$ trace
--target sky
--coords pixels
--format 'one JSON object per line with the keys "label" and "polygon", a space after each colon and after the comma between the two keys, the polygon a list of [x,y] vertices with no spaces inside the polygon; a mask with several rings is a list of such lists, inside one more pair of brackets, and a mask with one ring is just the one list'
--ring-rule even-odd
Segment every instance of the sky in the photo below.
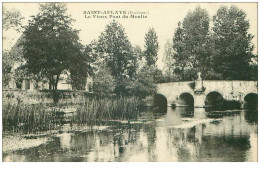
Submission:
{"label": "sky", "polygon": [[[137,45],[144,49],[144,35],[148,32],[149,28],[153,27],[157,33],[159,44],[158,60],[157,64],[159,68],[163,69],[163,64],[162,60],[164,51],[164,47],[167,40],[172,40],[173,35],[177,27],[178,22],[183,20],[189,11],[193,11],[198,6],[207,10],[210,17],[210,24],[212,25],[213,14],[214,16],[221,5],[231,6],[232,4],[245,11],[250,24],[249,32],[255,36],[252,41],[255,46],[254,52],[257,53],[257,3],[66,3],[68,9],[67,13],[74,19],[76,20],[73,25],[73,28],[80,30],[79,35],[82,44],[84,45],[88,44],[93,40],[98,38],[100,34],[104,31],[107,24],[114,19],[122,24],[129,39],[133,46]],[[23,25],[28,25],[28,20],[32,18],[29,16],[36,15],[39,11],[39,3],[3,3],[3,8],[10,9],[14,8],[20,11],[22,15],[25,19],[22,21]],[[122,18],[122,14],[119,18],[110,18],[108,14],[106,18],[94,18],[92,13],[89,19],[85,17],[84,11],[88,12],[91,11],[111,11],[115,12],[124,11],[128,14],[132,12],[139,13],[145,13],[146,18]],[[3,44],[3,49],[10,49],[21,35],[21,34],[11,30],[3,34],[8,37]],[[102,14],[100,15],[104,16],[106,15]]]}

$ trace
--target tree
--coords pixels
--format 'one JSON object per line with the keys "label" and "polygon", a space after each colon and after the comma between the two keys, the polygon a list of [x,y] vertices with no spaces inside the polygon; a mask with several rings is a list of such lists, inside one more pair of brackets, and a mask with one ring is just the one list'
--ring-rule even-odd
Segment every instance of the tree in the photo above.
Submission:
{"label": "tree", "polygon": [[188,52],[186,52],[186,46],[184,40],[184,34],[183,29],[181,25],[181,22],[178,22],[178,26],[174,34],[173,41],[173,57],[175,62],[174,65],[174,73],[178,75],[179,76],[179,80],[184,80],[184,71],[188,63]]}
{"label": "tree", "polygon": [[70,75],[70,79],[71,79],[70,83],[71,83],[73,88],[77,90],[85,90],[85,88],[87,81],[87,77],[89,76],[93,76],[94,72],[94,69],[92,65],[95,61],[95,58],[92,57],[92,48],[91,43],[90,45],[86,45],[86,47],[82,49],[81,53],[77,54],[79,55],[77,59],[81,59],[76,61],[78,62],[73,65],[70,65],[69,69]]}
{"label": "tree", "polygon": [[193,68],[194,68],[203,73],[205,72],[207,67],[209,63],[209,59],[208,59],[210,55],[209,44],[210,39],[209,28],[209,16],[207,11],[206,10],[199,7],[195,7],[197,8],[192,12],[189,12],[185,18],[184,18],[182,26],[183,26],[184,39],[186,51],[188,54],[188,59],[189,65]]}
{"label": "tree", "polygon": [[38,74],[40,73],[45,76],[49,81],[49,89],[53,89],[56,90],[60,76],[63,70],[69,69],[72,65],[77,65],[81,59],[81,48],[82,46],[79,42],[78,31],[73,29],[72,29],[71,25],[73,21],[70,16],[66,15],[66,6],[61,3],[47,3],[40,5],[40,11],[37,15],[32,17],[33,19],[29,21],[29,25],[25,28],[24,35],[24,40],[22,44],[23,48],[24,56],[26,60],[26,66],[31,74]]}
{"label": "tree", "polygon": [[106,27],[105,31],[99,36],[98,43],[98,51],[100,58],[102,58],[111,71],[111,75],[115,78],[116,82],[116,93],[120,94],[124,93],[125,89],[124,81],[126,78],[130,78],[134,74],[131,71],[133,67],[132,62],[133,58],[134,58],[132,45],[131,45],[130,41],[129,41],[124,29],[121,24],[120,24],[114,20],[113,21],[109,23]]}
{"label": "tree", "polygon": [[248,31],[250,26],[249,22],[246,18],[246,13],[234,6],[229,7],[223,6],[218,9],[216,14],[213,18],[213,33],[214,47],[213,62],[214,70],[218,73],[222,73],[223,79],[228,80],[230,79],[235,80],[250,80],[250,64],[251,60],[254,56],[252,52],[254,47],[251,42],[253,37]]}
{"label": "tree", "polygon": [[138,72],[135,80],[128,81],[126,88],[128,92],[129,95],[132,95],[137,96],[142,99],[150,95],[155,94],[156,90],[156,86],[154,82],[154,71],[155,71],[153,67],[145,66],[143,66]]}
{"label": "tree", "polygon": [[136,76],[137,72],[140,67],[142,60],[143,54],[142,50],[140,46],[137,46],[133,47],[133,57],[130,63],[129,74],[129,76],[134,77]]}
{"label": "tree", "polygon": [[101,64],[99,69],[94,78],[93,83],[93,90],[98,96],[103,97],[107,96],[111,96],[114,92],[116,85],[114,77],[111,75],[110,70],[110,69],[103,64]]}
{"label": "tree", "polygon": [[[24,17],[22,17],[20,11],[19,11],[15,9],[7,10],[4,6],[3,9],[3,16],[2,20],[3,32],[3,40],[7,39],[6,32],[10,30],[13,30],[19,33],[22,27],[21,24],[22,19],[24,19]],[[12,69],[15,62],[20,61],[21,61],[20,56],[20,49],[16,48],[12,48],[11,51],[9,51],[3,50],[3,59],[2,57],[3,64],[2,62],[3,68],[3,85],[7,87],[11,78]]]}
{"label": "tree", "polygon": [[250,78],[251,76],[250,80],[257,81],[258,79],[258,65],[254,63],[251,63],[250,66]]}
{"label": "tree", "polygon": [[[193,68],[196,72],[200,71],[202,74],[206,73],[209,69],[211,52],[209,26],[209,16],[206,10],[199,7],[195,7],[197,8],[192,12],[190,10],[181,23],[179,21],[177,30],[175,32],[173,40],[174,58],[176,61],[175,65],[176,67],[175,71],[180,74],[181,80],[188,79],[184,75],[184,70]],[[191,75],[195,78],[197,76]],[[191,74],[189,74],[189,79]]]}
{"label": "tree", "polygon": [[173,45],[169,39],[168,39],[165,45],[164,50],[163,60],[164,64],[164,68],[166,72],[166,77],[170,79],[167,79],[170,81],[173,75],[174,60],[173,59]]}
{"label": "tree", "polygon": [[156,33],[154,29],[155,28],[150,28],[146,34],[145,35],[145,45],[144,56],[146,60],[148,66],[155,65],[155,64],[158,59],[158,53],[159,47],[158,38]]}

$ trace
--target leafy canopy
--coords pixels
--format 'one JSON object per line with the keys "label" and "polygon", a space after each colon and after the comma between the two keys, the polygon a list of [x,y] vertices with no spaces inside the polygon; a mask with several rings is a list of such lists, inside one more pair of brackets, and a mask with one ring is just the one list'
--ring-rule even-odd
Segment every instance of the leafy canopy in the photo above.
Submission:
{"label": "leafy canopy", "polygon": [[60,74],[63,70],[68,69],[72,66],[76,64],[81,58],[81,52],[82,46],[79,42],[78,31],[73,29],[71,26],[73,21],[71,17],[66,14],[66,6],[61,3],[47,3],[40,5],[40,12],[31,20],[25,30],[24,35],[24,41],[22,44],[23,46],[24,56],[26,60],[26,66],[32,74],[36,74],[40,73],[45,75],[49,80],[51,88],[56,89]]}
{"label": "leafy canopy", "polygon": [[145,35],[145,45],[144,56],[146,60],[148,66],[155,65],[155,64],[158,59],[158,52],[159,48],[158,37],[154,28],[150,28],[146,34]]}

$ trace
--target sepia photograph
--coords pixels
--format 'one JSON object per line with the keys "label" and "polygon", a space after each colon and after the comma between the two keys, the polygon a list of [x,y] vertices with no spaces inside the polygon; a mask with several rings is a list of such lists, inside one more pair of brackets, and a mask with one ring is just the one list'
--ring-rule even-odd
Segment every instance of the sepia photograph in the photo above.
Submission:
{"label": "sepia photograph", "polygon": [[258,2],[202,2],[129,3],[117,2],[112,3],[32,2],[2,2],[2,162],[258,162],[258,24]]}

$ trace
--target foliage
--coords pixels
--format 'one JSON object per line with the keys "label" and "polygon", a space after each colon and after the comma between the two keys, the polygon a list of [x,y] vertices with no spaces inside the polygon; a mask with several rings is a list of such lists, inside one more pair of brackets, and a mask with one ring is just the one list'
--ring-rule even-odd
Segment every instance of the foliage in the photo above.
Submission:
{"label": "foliage", "polygon": [[249,27],[249,22],[246,18],[246,13],[234,6],[228,8],[224,6],[219,8],[215,16],[213,16],[213,25],[212,32],[209,31],[209,16],[206,10],[197,7],[193,12],[189,12],[183,20],[182,23],[179,22],[173,38],[173,57],[175,61],[173,68],[173,72],[177,75],[179,80],[196,80],[196,72],[202,72],[203,79],[212,80],[251,80],[256,79],[256,68],[251,64],[256,64],[251,60],[256,57],[252,54],[253,46],[251,43],[253,36],[248,33]]}
{"label": "foliage", "polygon": [[133,57],[132,46],[128,38],[122,25],[117,22],[114,19],[113,21],[109,23],[106,27],[105,31],[100,34],[98,41],[98,51],[100,55],[100,56],[105,62],[110,69],[111,71],[111,75],[121,81],[128,75],[129,75],[129,68],[131,68],[130,64]]}
{"label": "foliage", "polygon": [[21,26],[22,26],[21,22],[24,18],[23,16],[22,18],[20,11],[19,11],[16,9],[12,9],[8,10],[4,7],[3,6],[3,11],[2,26],[5,31],[10,30],[8,29],[13,29],[18,32],[21,30]]}
{"label": "foliage", "polygon": [[133,48],[133,57],[131,61],[131,64],[129,64],[133,67],[131,68],[130,68],[129,72],[129,76],[133,76],[132,77],[136,75],[138,69],[140,68],[142,59],[143,58],[143,54],[142,50],[140,46],[136,46],[134,47]]}
{"label": "foliage", "polygon": [[8,86],[9,82],[11,78],[11,71],[12,67],[13,63],[12,65],[12,59],[11,61],[9,53],[4,51],[3,53],[2,64],[3,66],[2,71],[3,69],[2,73],[3,75],[2,79],[3,83],[4,86]]}
{"label": "foliage", "polygon": [[154,83],[158,83],[165,82],[165,77],[162,72],[163,71],[157,68],[159,67],[155,66],[150,67],[152,68],[153,74]]}
{"label": "foliage", "polygon": [[229,110],[240,109],[241,107],[241,102],[240,101],[232,100],[224,100],[224,103],[222,108],[225,110]]}
{"label": "foliage", "polygon": [[61,72],[65,69],[68,69],[77,64],[82,60],[82,56],[81,51],[82,47],[79,42],[78,31],[71,28],[72,20],[66,13],[66,6],[61,3],[48,3],[40,5],[40,12],[29,21],[29,25],[25,28],[24,35],[24,40],[22,44],[24,52],[24,56],[26,60],[26,67],[29,69],[30,73],[36,74],[40,73],[48,78],[49,82],[49,89],[57,89],[57,85],[60,77]]}
{"label": "foliage", "polygon": [[173,73],[174,60],[173,57],[173,45],[169,39],[168,39],[165,45],[164,49],[164,53],[163,57],[164,67],[166,74],[167,77],[170,78],[172,77]]}
{"label": "foliage", "polygon": [[148,66],[155,65],[155,64],[158,59],[158,52],[159,48],[158,37],[154,29],[155,28],[150,28],[148,32],[145,35],[145,45],[144,56],[146,60]]}
{"label": "foliage", "polygon": [[215,72],[213,68],[212,71],[207,71],[203,74],[201,75],[203,76],[205,80],[222,80],[223,78],[222,74],[221,73],[217,73],[216,70]]}
{"label": "foliage", "polygon": [[93,90],[98,96],[102,97],[107,96],[111,96],[113,93],[115,89],[116,85],[114,77],[111,74],[109,70],[105,65],[101,65],[99,70],[95,75],[95,76],[93,80]]}
{"label": "foliage", "polygon": [[180,23],[179,21],[178,26],[174,34],[173,41],[173,58],[175,59],[174,68],[174,73],[178,75],[180,80],[184,79],[184,73],[183,75],[186,65],[187,67],[187,58],[188,60],[187,54],[185,49],[184,34],[183,29],[181,26],[181,21]]}
{"label": "foliage", "polygon": [[188,68],[190,69],[186,69],[184,72],[184,76],[183,80],[185,81],[189,81],[197,79],[198,76],[197,75],[198,71],[194,68]]}
{"label": "foliage", "polygon": [[[3,9],[3,16],[2,21],[3,33],[3,39],[6,39],[7,37],[4,33],[12,29],[16,31],[16,32],[20,32],[22,25],[21,27],[21,22],[24,18],[23,16],[22,18],[20,11],[13,9],[7,10],[4,6]],[[19,54],[21,49],[16,48],[12,48],[11,51],[3,51],[2,61],[3,73],[2,71],[3,77],[3,85],[7,87],[11,78],[12,68],[15,62],[17,62],[22,61],[19,59],[20,55]]]}
{"label": "foliage", "polygon": [[155,69],[153,66],[149,67],[147,66],[143,66],[137,74],[135,80],[132,80],[127,83],[126,90],[127,90],[129,95],[137,96],[143,99],[148,96],[154,94],[156,91],[156,86],[154,82],[154,79]]}
{"label": "foliage", "polygon": [[126,91],[126,85],[125,81],[127,81],[132,78],[135,73],[137,64],[136,54],[134,54],[132,46],[128,38],[122,25],[117,22],[118,21],[113,20],[113,21],[109,23],[106,27],[104,32],[102,32],[98,39],[97,50],[99,58],[105,62],[101,62],[109,68],[114,79],[116,84],[115,93],[123,95]]}
{"label": "foliage", "polygon": [[257,81],[258,79],[258,68],[257,64],[252,63],[253,64],[250,64],[249,68],[250,66],[250,72],[249,70],[250,74],[250,78],[251,76],[250,80]]}
{"label": "foliage", "polygon": [[16,68],[14,72],[14,78],[16,85],[18,89],[21,89],[23,80],[24,80],[24,78],[29,76],[29,74],[26,68],[25,70],[21,65],[20,67]]}
{"label": "foliage", "polygon": [[207,11],[206,10],[199,7],[195,7],[197,8],[192,12],[189,12],[184,19],[182,24],[184,36],[185,50],[187,54],[188,52],[188,59],[185,60],[187,60],[189,65],[194,68],[198,71],[204,72],[209,60],[207,59],[209,56],[209,39],[210,41],[209,34],[209,16]]}
{"label": "foliage", "polygon": [[95,62],[93,61],[96,60],[89,55],[91,53],[92,49],[93,48],[89,45],[88,45],[81,51],[83,52],[79,53],[79,57],[77,57],[81,60],[78,60],[76,64],[70,66],[69,68],[70,72],[70,76],[71,80],[70,83],[71,83],[73,88],[77,90],[85,90],[85,88],[87,81],[87,77],[89,76],[93,76],[94,73],[93,68],[91,64]]}
{"label": "foliage", "polygon": [[[173,49],[174,51],[173,56],[175,60],[175,68],[179,69],[174,71],[180,76],[180,80],[194,80],[195,75],[194,74],[195,71],[205,73],[208,69],[210,61],[211,45],[209,29],[209,17],[208,12],[204,9],[199,8],[201,7],[197,7],[193,12],[188,12],[188,13],[183,20],[183,23],[179,22],[177,30],[175,32],[173,39]],[[190,68],[195,69],[191,71]]]}
{"label": "foliage", "polygon": [[253,50],[253,46],[251,43],[253,36],[248,33],[249,27],[250,27],[249,22],[246,18],[246,13],[234,6],[229,7],[224,6],[219,8],[216,14],[213,18],[213,35],[214,45],[213,64],[214,70],[218,73],[222,74],[222,79],[243,80],[250,80],[250,73],[247,72],[250,71],[250,66],[249,64],[253,56],[252,52]]}

